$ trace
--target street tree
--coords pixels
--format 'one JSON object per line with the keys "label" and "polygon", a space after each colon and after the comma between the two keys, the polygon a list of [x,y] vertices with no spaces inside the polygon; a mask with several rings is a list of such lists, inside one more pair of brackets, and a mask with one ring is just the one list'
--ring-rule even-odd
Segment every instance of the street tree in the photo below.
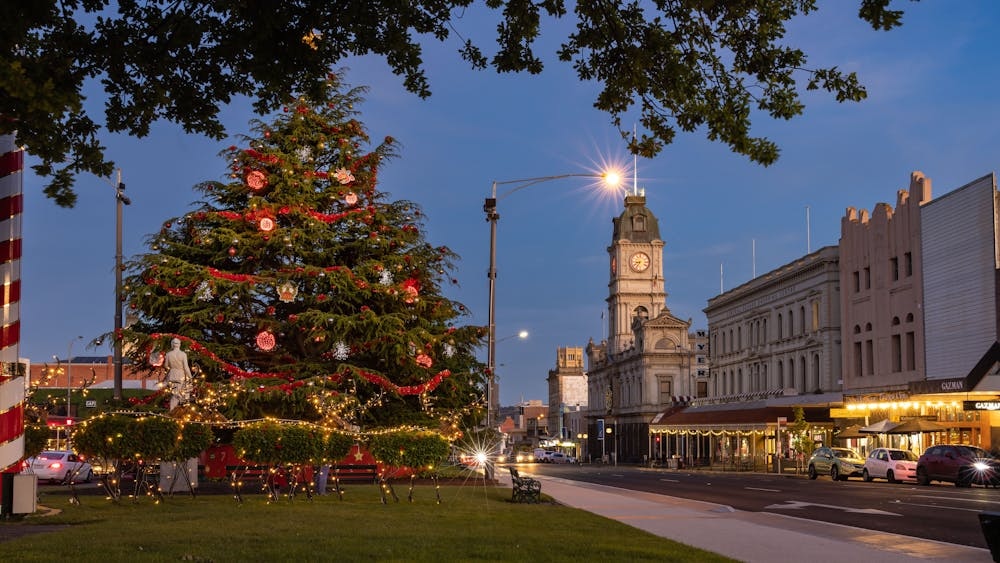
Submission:
{"label": "street tree", "polygon": [[[372,54],[383,57],[408,90],[423,98],[431,94],[422,59],[422,42],[456,40],[457,54],[474,68],[537,74],[543,71],[543,54],[536,53],[544,19],[574,18],[575,30],[561,41],[557,59],[572,65],[580,79],[602,85],[593,106],[607,113],[635,154],[652,157],[673,141],[677,132],[703,131],[706,136],[765,166],[779,158],[779,148],[772,140],[751,135],[751,116],[756,111],[776,119],[789,119],[804,112],[799,89],[829,91],[839,102],[863,100],[867,93],[856,75],[836,68],[810,68],[802,49],[782,43],[790,20],[816,11],[817,0],[660,0],[648,3],[601,0],[576,0],[570,16],[565,0],[485,0],[485,7],[497,14],[495,45],[490,50],[464,17],[466,10],[478,8],[472,0],[368,0],[272,2],[169,0],[39,0],[3,3],[0,14],[0,135],[16,131],[18,143],[40,160],[33,171],[50,180],[44,192],[61,207],[75,204],[74,177],[83,171],[106,177],[114,170],[99,139],[102,130],[144,137],[158,119],[179,124],[186,132],[222,139],[226,134],[219,111],[237,96],[249,96],[262,116],[281,107],[289,90],[316,97],[322,77],[349,56]],[[903,10],[890,9],[893,0],[860,0],[859,17],[878,31],[901,26]],[[103,120],[85,105],[85,90],[98,82],[103,92]],[[637,107],[645,133],[636,138],[622,128],[622,119]]]}

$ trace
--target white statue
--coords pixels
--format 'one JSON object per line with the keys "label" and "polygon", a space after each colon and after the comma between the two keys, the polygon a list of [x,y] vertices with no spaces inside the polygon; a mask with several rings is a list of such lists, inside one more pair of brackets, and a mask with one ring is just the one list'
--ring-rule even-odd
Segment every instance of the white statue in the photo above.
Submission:
{"label": "white statue", "polygon": [[171,411],[180,404],[186,403],[190,400],[192,381],[193,376],[188,363],[187,354],[180,349],[181,342],[177,337],[171,340],[172,349],[165,356],[165,365],[168,371],[166,377],[167,382],[172,394],[170,404]]}

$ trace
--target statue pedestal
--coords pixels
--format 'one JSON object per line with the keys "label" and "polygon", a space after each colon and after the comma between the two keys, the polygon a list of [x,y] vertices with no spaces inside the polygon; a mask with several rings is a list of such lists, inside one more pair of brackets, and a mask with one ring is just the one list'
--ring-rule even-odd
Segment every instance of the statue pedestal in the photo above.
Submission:
{"label": "statue pedestal", "polygon": [[198,486],[198,458],[192,458],[185,461],[177,462],[161,462],[160,467],[160,479],[159,486],[162,493],[166,494],[178,492],[189,492]]}

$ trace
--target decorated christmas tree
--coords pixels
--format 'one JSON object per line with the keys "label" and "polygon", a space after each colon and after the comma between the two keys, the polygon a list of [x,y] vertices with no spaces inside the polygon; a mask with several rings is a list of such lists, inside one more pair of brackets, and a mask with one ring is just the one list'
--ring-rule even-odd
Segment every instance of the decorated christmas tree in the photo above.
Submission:
{"label": "decorated christmas tree", "polygon": [[473,357],[484,333],[481,327],[456,325],[467,313],[464,306],[441,295],[456,257],[446,246],[433,246],[423,239],[421,210],[411,201],[393,201],[377,188],[377,167],[393,154],[394,141],[390,136],[374,148],[354,109],[365,89],[345,87],[339,74],[327,79],[325,99],[294,98],[270,123],[254,120],[244,146],[225,149],[228,182],[208,181],[195,187],[204,197],[189,214],[166,221],[160,231],[149,238],[150,252],[130,261],[124,294],[132,321],[120,335],[133,363],[153,372],[160,371],[173,339],[178,339],[194,370],[193,387],[166,389],[149,401],[151,407],[162,405],[169,392],[183,403],[174,412],[186,417],[238,421],[269,417],[310,421],[329,428],[372,431],[409,425],[448,432],[478,419],[483,393],[483,368]]}

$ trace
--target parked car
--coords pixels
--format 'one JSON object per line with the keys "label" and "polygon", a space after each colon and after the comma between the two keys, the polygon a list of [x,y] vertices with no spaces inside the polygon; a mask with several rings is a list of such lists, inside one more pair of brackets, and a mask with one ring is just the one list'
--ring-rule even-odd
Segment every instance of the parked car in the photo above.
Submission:
{"label": "parked car", "polygon": [[92,466],[81,457],[71,451],[43,451],[38,456],[29,458],[24,462],[22,473],[33,474],[37,475],[39,480],[43,480],[55,482],[91,482],[94,474]]}
{"label": "parked car", "polygon": [[928,448],[917,460],[916,477],[918,485],[928,485],[932,481],[952,482],[959,487],[968,487],[975,483],[985,485],[1000,486],[1000,461],[983,449],[967,445],[936,445]]}
{"label": "parked car", "polygon": [[549,461],[549,458],[554,452],[542,449],[535,449],[534,452],[534,458],[536,462],[544,463]]}
{"label": "parked car", "polygon": [[912,451],[892,448],[876,448],[869,455],[864,462],[863,477],[864,481],[869,482],[876,478],[885,479],[890,483],[894,483],[904,480],[915,480],[918,457]]}
{"label": "parked car", "polygon": [[551,452],[549,456],[547,456],[547,463],[575,463],[576,459],[572,456],[559,452]]}
{"label": "parked car", "polygon": [[808,475],[810,479],[815,479],[820,475],[830,475],[834,481],[845,480],[849,477],[858,477],[862,476],[865,462],[863,457],[855,451],[848,448],[828,447],[824,446],[816,449],[808,460]]}

